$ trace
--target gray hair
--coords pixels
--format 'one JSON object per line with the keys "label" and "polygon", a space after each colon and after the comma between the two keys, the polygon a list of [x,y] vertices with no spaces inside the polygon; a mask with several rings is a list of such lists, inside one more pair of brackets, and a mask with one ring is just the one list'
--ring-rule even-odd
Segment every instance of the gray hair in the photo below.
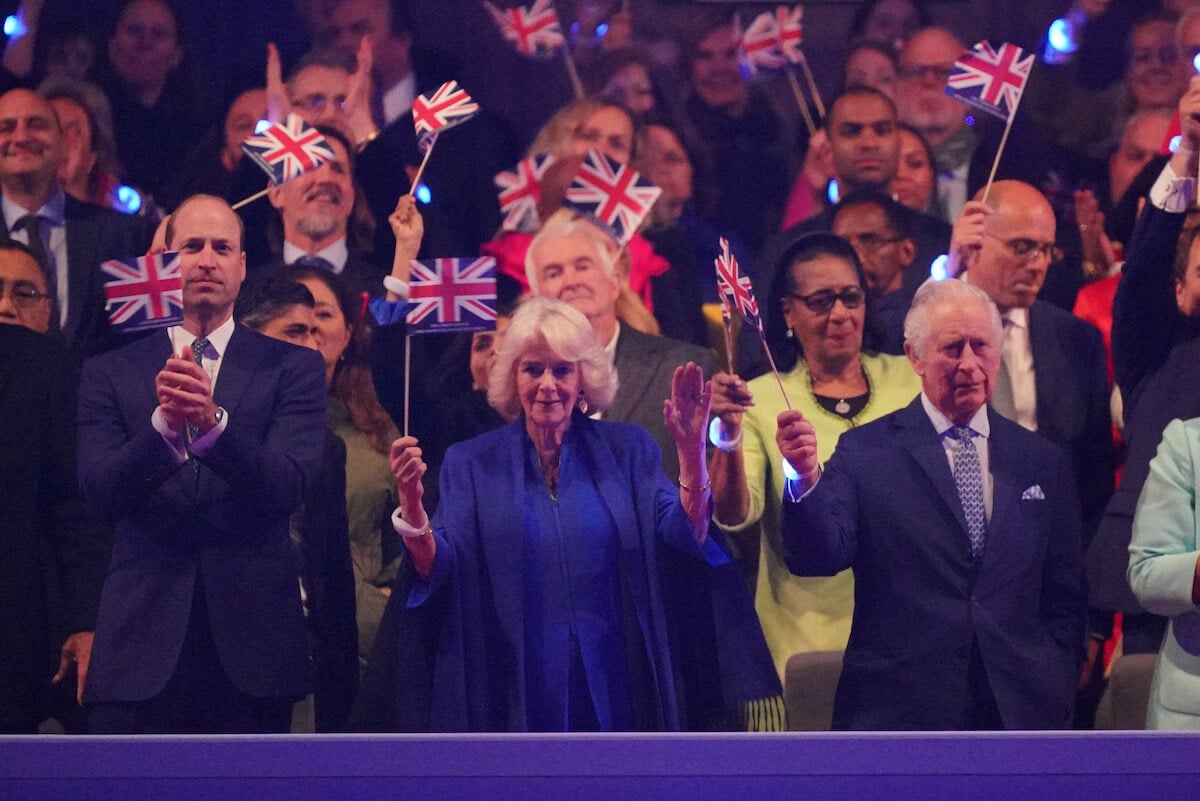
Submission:
{"label": "gray hair", "polygon": [[523,302],[516,310],[499,348],[489,378],[488,401],[501,414],[515,417],[522,409],[516,386],[516,366],[522,356],[532,348],[543,343],[559,358],[580,365],[581,394],[586,398],[590,411],[602,411],[610,406],[618,387],[617,372],[608,353],[600,342],[592,326],[584,315],[566,302],[547,298],[533,297]]}
{"label": "gray hair", "polygon": [[994,334],[994,343],[998,348],[1003,340],[1003,325],[1000,314],[995,304],[983,290],[962,280],[950,278],[940,281],[928,278],[917,291],[904,321],[905,344],[911,347],[918,358],[924,358],[927,344],[933,332],[930,325],[930,312],[933,307],[943,305],[963,305],[972,301],[984,304],[988,311]]}
{"label": "gray hair", "polygon": [[526,276],[532,294],[537,294],[539,277],[535,263],[534,254],[543,241],[570,236],[579,233],[584,234],[592,245],[598,261],[608,277],[613,277],[615,272],[616,257],[614,240],[594,224],[568,210],[560,209],[548,219],[531,241],[525,257]]}

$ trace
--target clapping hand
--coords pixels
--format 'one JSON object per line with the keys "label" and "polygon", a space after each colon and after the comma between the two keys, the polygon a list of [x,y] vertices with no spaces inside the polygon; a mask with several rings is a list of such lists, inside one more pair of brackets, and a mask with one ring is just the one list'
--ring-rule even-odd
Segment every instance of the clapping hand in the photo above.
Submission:
{"label": "clapping hand", "polygon": [[179,354],[168,358],[163,368],[155,378],[155,390],[159,405],[172,431],[182,432],[187,424],[191,423],[202,435],[216,425],[217,406],[213,398],[211,380],[207,373],[195,362],[190,347],[183,347]]}
{"label": "clapping hand", "polygon": [[697,453],[702,454],[704,440],[713,392],[712,384],[704,382],[702,369],[690,361],[686,366],[677,367],[672,377],[671,398],[664,401],[664,423],[681,452],[689,452],[696,448]]}

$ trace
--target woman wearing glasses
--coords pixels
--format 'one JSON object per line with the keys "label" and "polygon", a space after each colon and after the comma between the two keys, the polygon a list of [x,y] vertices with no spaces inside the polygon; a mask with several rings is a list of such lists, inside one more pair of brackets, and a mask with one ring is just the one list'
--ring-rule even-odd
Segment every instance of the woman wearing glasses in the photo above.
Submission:
{"label": "woman wearing glasses", "polygon": [[[767,300],[766,335],[791,407],[798,409],[815,425],[822,462],[830,458],[840,433],[907,405],[920,391],[919,381],[904,357],[862,353],[867,282],[854,249],[845,239],[824,232],[803,236],[785,252],[773,278]],[[748,382],[723,372],[713,376],[713,423],[709,436],[716,446],[710,465],[716,523],[734,537],[746,555],[759,550],[755,607],[781,680],[789,657],[799,652],[844,650],[849,635],[853,598],[853,580],[849,570],[830,578],[803,578],[792,575],[783,560],[778,527],[784,480],[781,455],[775,443],[776,416],[787,407],[775,377],[769,373]]]}

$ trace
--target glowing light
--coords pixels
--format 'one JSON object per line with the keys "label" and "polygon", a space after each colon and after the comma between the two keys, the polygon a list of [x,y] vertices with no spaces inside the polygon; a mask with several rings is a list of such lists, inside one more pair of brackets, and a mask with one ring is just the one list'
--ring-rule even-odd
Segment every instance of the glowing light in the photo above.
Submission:
{"label": "glowing light", "polygon": [[1182,134],[1177,134],[1171,138],[1168,144],[1168,148],[1169,152],[1174,153],[1177,151],[1181,144],[1182,140]]}
{"label": "glowing light", "polygon": [[117,209],[129,214],[135,214],[142,208],[143,202],[140,193],[132,187],[127,185],[119,185],[114,190],[114,204]]}
{"label": "glowing light", "polygon": [[426,184],[419,183],[414,194],[417,200],[424,205],[430,204],[432,197],[431,191]]}
{"label": "glowing light", "polygon": [[261,119],[256,122],[254,129],[254,134],[260,134],[270,127],[271,124],[269,120],[265,119]]}
{"label": "glowing light", "polygon": [[1071,54],[1077,51],[1078,45],[1075,36],[1074,26],[1065,18],[1058,18],[1051,23],[1047,35],[1049,47],[1059,54]]}
{"label": "glowing light", "polygon": [[782,459],[782,471],[787,481],[799,481],[801,476],[797,473],[786,458]]}
{"label": "glowing light", "polygon": [[27,28],[22,19],[18,16],[14,14],[5,18],[3,25],[3,31],[6,36],[10,38],[19,38],[23,36],[27,33]]}
{"label": "glowing light", "polygon": [[836,179],[831,179],[827,186],[827,196],[828,202],[832,204],[837,203],[840,194],[838,184]]}
{"label": "glowing light", "polygon": [[948,258],[947,254],[942,254],[937,257],[931,262],[930,269],[930,276],[936,281],[940,281],[945,280],[948,276],[947,266],[948,262]]}
{"label": "glowing light", "polygon": [[609,27],[607,23],[601,23],[596,27],[595,36],[598,40],[602,38],[608,33]]}
{"label": "glowing light", "polygon": [[1195,70],[1200,74],[1200,53],[1197,53],[1194,57],[1192,63]]}

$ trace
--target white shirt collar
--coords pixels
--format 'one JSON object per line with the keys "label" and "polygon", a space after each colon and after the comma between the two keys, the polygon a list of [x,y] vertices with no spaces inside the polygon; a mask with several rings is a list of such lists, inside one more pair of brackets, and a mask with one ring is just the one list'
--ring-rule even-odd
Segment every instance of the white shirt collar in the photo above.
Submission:
{"label": "white shirt collar", "polygon": [[606,344],[604,350],[615,363],[615,352],[621,331],[621,327],[618,320],[614,329],[614,333],[610,341]]}
{"label": "white shirt collar", "polygon": [[303,249],[285,240],[283,247],[283,261],[289,266],[302,257],[308,255],[325,259],[333,266],[333,272],[339,274],[344,271],[348,258],[348,246],[344,236],[316,253],[310,254]]}
{"label": "white shirt collar", "polygon": [[[926,414],[940,437],[950,429],[956,425],[941,411],[935,406],[923,390],[921,396],[922,405]],[[990,437],[990,426],[986,404],[979,408],[967,425],[976,435],[986,439]]]}
{"label": "white shirt collar", "polygon": [[405,114],[411,109],[416,95],[416,80],[414,72],[410,70],[406,76],[397,83],[385,91],[382,96],[383,125],[386,126]]}
{"label": "white shirt collar", "polygon": [[33,213],[57,226],[65,225],[65,197],[61,189],[56,189],[44,206],[37,210],[33,211],[26,209],[6,196],[0,196],[0,206],[7,231],[11,232],[17,221],[29,214]]}
{"label": "white shirt collar", "polygon": [[[205,354],[205,358],[214,359],[220,359],[226,351],[231,337],[236,327],[232,314],[229,319],[210,332],[207,337],[209,344]],[[172,346],[173,354],[179,354],[184,347],[190,348],[196,336],[181,326],[172,326],[166,330]]]}

